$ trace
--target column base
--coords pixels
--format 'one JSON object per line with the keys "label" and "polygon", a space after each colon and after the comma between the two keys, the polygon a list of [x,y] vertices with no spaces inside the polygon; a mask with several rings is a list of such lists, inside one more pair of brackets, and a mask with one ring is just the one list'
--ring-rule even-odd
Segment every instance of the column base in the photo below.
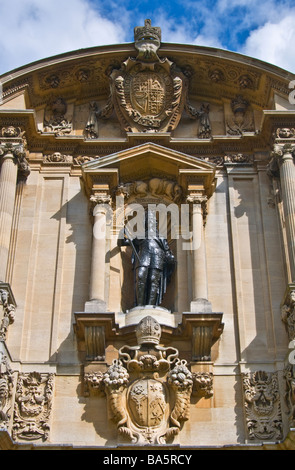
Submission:
{"label": "column base", "polygon": [[107,305],[105,301],[97,299],[93,299],[91,300],[86,302],[85,304],[84,311],[88,313],[103,313],[107,312]]}
{"label": "column base", "polygon": [[212,313],[212,304],[207,299],[203,298],[200,298],[196,300],[191,302],[190,305],[190,310],[191,312],[208,313]]}

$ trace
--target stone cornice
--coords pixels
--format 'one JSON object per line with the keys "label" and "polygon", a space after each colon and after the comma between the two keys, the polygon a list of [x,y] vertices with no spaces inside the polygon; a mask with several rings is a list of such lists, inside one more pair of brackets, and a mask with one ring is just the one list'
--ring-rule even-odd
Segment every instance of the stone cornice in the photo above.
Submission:
{"label": "stone cornice", "polygon": [[148,141],[152,142],[195,156],[203,158],[213,156],[219,156],[230,152],[235,153],[243,152],[250,153],[257,151],[272,150],[272,141],[274,130],[279,127],[294,127],[295,117],[295,111],[276,111],[264,110],[260,133],[246,133],[240,136],[214,135],[209,139],[187,138],[175,138],[170,133],[160,134],[139,133],[135,134],[128,134],[124,137],[118,138],[109,138],[85,139],[83,135],[75,135],[57,136],[53,133],[39,131],[37,127],[36,115],[34,110],[8,110],[0,109],[0,128],[11,125],[22,127],[26,132],[28,147],[29,152],[41,152],[48,154],[58,151],[68,154],[75,155],[103,156],[139,145]]}

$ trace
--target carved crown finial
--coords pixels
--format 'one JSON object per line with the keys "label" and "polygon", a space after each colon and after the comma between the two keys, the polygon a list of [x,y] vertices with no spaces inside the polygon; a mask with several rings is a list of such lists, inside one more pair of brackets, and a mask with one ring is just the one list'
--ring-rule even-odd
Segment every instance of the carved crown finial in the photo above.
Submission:
{"label": "carved crown finial", "polygon": [[136,329],[136,334],[138,345],[147,344],[159,344],[160,339],[161,335],[161,328],[159,323],[151,316],[147,316],[141,320]]}
{"label": "carved crown finial", "polygon": [[142,40],[151,39],[161,42],[161,28],[159,27],[154,27],[151,25],[151,21],[150,19],[146,19],[145,21],[145,25],[142,27],[135,27],[134,30],[134,38],[135,42]]}
{"label": "carved crown finial", "polygon": [[239,95],[234,99],[232,100],[231,105],[232,111],[235,113],[233,114],[240,113],[244,114],[249,106],[249,102],[240,95]]}

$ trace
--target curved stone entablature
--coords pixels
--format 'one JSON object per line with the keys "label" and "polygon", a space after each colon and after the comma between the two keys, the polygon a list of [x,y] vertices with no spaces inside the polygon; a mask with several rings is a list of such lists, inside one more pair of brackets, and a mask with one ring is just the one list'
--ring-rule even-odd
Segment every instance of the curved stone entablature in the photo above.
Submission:
{"label": "curved stone entablature", "polygon": [[[289,83],[294,78],[292,74],[269,64],[231,52],[198,46],[165,44],[154,40],[152,46],[145,41],[145,47],[149,52],[141,53],[136,35],[154,27],[147,25],[136,31],[134,44],[103,46],[81,50],[39,61],[0,77],[3,87],[3,101],[0,107],[0,120],[3,126],[12,124],[9,119],[10,109],[18,109],[18,118],[14,115],[15,125],[25,126],[29,149],[34,152],[49,146],[53,151],[65,153],[63,147],[71,148],[66,153],[77,157],[85,154],[91,157],[105,155],[112,140],[115,152],[141,142],[149,134],[149,139],[162,144],[167,142],[175,148],[181,148],[185,145],[187,154],[216,156],[241,153],[239,138],[246,140],[249,153],[265,144],[272,132],[272,121],[278,121],[282,118],[276,114],[283,110],[291,111],[294,107],[288,100],[290,92]],[[292,127],[283,116],[280,126]],[[208,149],[207,140],[214,144]],[[269,114],[270,109],[277,113]],[[57,138],[63,138],[57,144]]]}

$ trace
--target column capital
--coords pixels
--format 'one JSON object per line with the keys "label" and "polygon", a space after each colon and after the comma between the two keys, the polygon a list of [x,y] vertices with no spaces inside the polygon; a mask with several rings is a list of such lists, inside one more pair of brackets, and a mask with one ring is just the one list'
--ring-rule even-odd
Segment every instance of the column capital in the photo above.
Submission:
{"label": "column capital", "polygon": [[90,202],[93,206],[94,207],[98,205],[103,205],[105,204],[110,205],[112,201],[111,195],[99,193],[95,193],[90,196]]}
{"label": "column capital", "polygon": [[293,155],[295,151],[295,143],[290,143],[277,143],[275,144],[273,149],[272,156],[277,158],[280,159],[282,158],[283,159],[286,157],[292,159],[293,159]]}
{"label": "column capital", "polygon": [[208,197],[202,193],[198,193],[192,192],[187,196],[186,201],[187,203],[194,204],[205,205],[207,202],[208,201]]}
{"label": "column capital", "polygon": [[208,212],[207,208],[208,196],[206,195],[202,192],[190,192],[187,196],[185,201],[189,204],[192,209],[193,210],[197,208],[198,208],[203,218],[203,223],[205,226]]}
{"label": "column capital", "polygon": [[25,132],[22,132],[20,128],[16,128],[12,126],[8,126],[0,130],[0,160],[11,159],[18,167],[18,175],[19,179],[26,179],[30,172],[29,165],[26,158],[27,153],[26,146],[26,140],[24,136]]}

